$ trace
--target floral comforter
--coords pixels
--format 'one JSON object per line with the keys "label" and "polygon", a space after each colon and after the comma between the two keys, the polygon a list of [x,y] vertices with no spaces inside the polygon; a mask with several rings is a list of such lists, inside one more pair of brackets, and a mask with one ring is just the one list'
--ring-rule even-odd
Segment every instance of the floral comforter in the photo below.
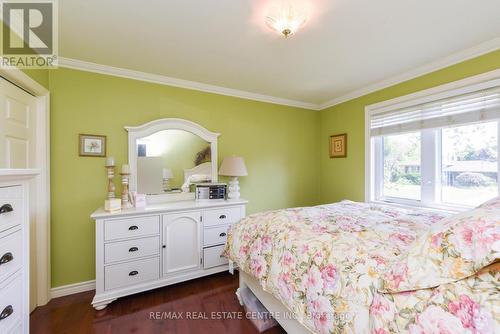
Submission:
{"label": "floral comforter", "polygon": [[[439,293],[432,292],[435,288],[412,294],[408,292],[390,293],[377,292],[383,280],[396,287],[407,278],[408,272],[403,268],[394,267],[408,251],[417,238],[428,231],[435,224],[443,219],[444,215],[422,211],[390,208],[386,206],[343,201],[335,204],[280,210],[251,215],[234,225],[229,233],[225,251],[225,255],[235,262],[241,269],[258,279],[263,289],[271,293],[293,312],[298,321],[315,333],[385,333],[411,330],[416,333],[429,333],[419,324],[426,321],[426,312],[419,314],[415,310],[427,310],[429,315],[438,316],[433,308],[445,309],[439,302],[422,306],[421,300],[426,293],[436,297]],[[469,286],[464,280],[464,287],[450,292],[444,289],[442,302],[456,303],[456,313],[449,314],[460,320],[462,309],[491,297],[484,297],[477,291],[468,290]],[[491,280],[486,283],[477,283],[490,293],[494,287]],[[493,311],[498,318],[500,305],[494,303],[497,310],[488,309],[487,314],[493,319]],[[469,333],[483,333],[472,329]],[[450,313],[448,305],[445,312]],[[497,298],[499,292],[496,284]],[[492,321],[488,324],[498,325]]]}

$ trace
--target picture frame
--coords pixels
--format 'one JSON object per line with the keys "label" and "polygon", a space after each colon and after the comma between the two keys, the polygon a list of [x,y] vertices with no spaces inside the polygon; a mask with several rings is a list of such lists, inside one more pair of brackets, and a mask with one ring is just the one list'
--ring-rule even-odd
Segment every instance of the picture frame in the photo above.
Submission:
{"label": "picture frame", "polygon": [[330,158],[343,158],[347,157],[347,133],[342,133],[344,134],[339,134],[330,136],[330,141],[329,150]]}
{"label": "picture frame", "polygon": [[102,135],[79,134],[79,157],[106,157],[107,144],[107,140],[106,136]]}

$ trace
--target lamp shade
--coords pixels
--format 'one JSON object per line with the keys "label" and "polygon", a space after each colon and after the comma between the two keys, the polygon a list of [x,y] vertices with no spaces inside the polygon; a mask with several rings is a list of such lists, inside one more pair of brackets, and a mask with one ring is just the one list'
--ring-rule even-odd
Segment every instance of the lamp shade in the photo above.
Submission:
{"label": "lamp shade", "polygon": [[224,158],[219,170],[219,175],[228,176],[238,177],[241,176],[246,176],[248,175],[246,167],[244,161],[242,157],[238,157],[233,156]]}
{"label": "lamp shade", "polygon": [[171,170],[172,169],[167,168],[163,168],[162,173],[163,179],[171,179],[173,178],[173,174]]}

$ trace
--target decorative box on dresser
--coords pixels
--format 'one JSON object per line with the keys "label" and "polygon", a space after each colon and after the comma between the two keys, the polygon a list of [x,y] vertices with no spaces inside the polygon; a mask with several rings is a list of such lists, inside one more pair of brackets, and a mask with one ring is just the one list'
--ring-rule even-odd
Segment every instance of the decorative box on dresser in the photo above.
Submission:
{"label": "decorative box on dresser", "polygon": [[37,175],[40,171],[22,169],[16,170],[0,169],[0,333],[29,333],[29,205],[28,201],[29,179]]}
{"label": "decorative box on dresser", "polygon": [[110,303],[120,297],[228,270],[228,260],[221,256],[226,240],[228,228],[245,216],[246,200],[233,200],[216,200],[197,201],[191,200],[152,205],[139,209],[134,208],[115,213],[108,213],[101,209],[94,212],[91,216],[96,222],[96,292],[92,305],[99,310],[104,308]]}

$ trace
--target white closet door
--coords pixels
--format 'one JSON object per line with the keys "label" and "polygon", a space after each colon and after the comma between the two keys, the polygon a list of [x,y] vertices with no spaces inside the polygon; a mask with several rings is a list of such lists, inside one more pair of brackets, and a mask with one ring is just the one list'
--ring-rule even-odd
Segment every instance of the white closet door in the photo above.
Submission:
{"label": "white closet door", "polygon": [[36,106],[37,102],[36,98],[2,78],[0,78],[0,168],[28,168],[35,167],[36,161],[36,145],[35,141],[36,135]]}

